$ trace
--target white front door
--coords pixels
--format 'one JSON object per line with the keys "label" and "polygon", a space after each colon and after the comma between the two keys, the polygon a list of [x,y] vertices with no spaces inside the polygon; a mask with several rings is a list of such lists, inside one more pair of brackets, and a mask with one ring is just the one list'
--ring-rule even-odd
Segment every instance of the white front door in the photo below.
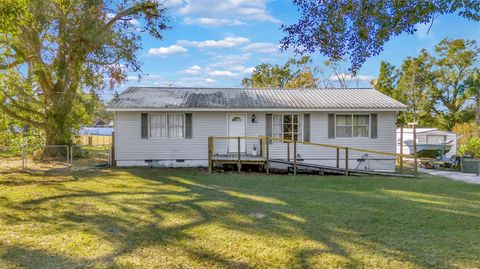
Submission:
{"label": "white front door", "polygon": [[[228,136],[231,137],[242,137],[246,136],[246,115],[244,114],[229,114],[228,117]],[[237,153],[238,151],[238,140],[236,139],[228,139],[228,152]],[[246,149],[245,144],[245,139],[240,139],[240,152],[245,152]]]}

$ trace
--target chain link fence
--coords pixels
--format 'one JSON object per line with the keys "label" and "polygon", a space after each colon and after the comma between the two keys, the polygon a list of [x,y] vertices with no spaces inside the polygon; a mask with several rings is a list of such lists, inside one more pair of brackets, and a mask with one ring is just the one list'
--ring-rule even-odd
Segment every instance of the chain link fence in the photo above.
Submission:
{"label": "chain link fence", "polygon": [[87,169],[111,166],[111,146],[89,146],[75,145],[71,146],[65,145],[51,145],[47,146],[41,145],[27,145],[23,146],[0,146],[0,172],[4,173],[22,171],[57,171],[75,169]]}
{"label": "chain link fence", "polygon": [[72,168],[77,169],[84,169],[93,168],[106,167],[111,165],[111,146],[93,146],[73,145],[70,149],[70,156],[71,164]]}

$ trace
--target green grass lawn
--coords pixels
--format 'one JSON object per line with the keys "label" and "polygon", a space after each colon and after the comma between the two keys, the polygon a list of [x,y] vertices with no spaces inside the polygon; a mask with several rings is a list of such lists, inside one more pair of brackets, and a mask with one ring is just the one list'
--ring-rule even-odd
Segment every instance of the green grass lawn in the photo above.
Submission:
{"label": "green grass lawn", "polygon": [[407,179],[372,177],[327,177],[302,175],[296,176],[245,174],[208,174],[195,170],[170,170],[137,168],[74,172],[66,174],[0,174],[0,268],[210,268],[480,268],[480,186],[430,177]]}

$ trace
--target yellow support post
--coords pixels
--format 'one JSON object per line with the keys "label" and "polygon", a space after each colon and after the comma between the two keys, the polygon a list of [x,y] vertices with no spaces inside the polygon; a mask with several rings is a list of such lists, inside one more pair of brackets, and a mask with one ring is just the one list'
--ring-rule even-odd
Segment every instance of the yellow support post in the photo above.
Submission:
{"label": "yellow support post", "polygon": [[345,149],[345,176],[349,176],[349,172],[348,161],[349,157],[348,155],[349,151],[348,153],[349,150],[348,147],[346,148]]}
{"label": "yellow support post", "polygon": [[266,173],[269,174],[269,137],[265,137],[265,143],[266,153],[265,151],[266,157]]}
{"label": "yellow support post", "polygon": [[208,172],[211,173],[212,173],[213,169],[213,137],[208,137]]}
{"label": "yellow support post", "polygon": [[289,163],[290,159],[290,144],[291,143],[287,142],[287,160]]}
{"label": "yellow support post", "polygon": [[400,173],[403,173],[403,122],[400,127],[400,154],[399,158],[400,166]]}
{"label": "yellow support post", "polygon": [[240,137],[237,137],[237,159],[238,157],[237,164],[238,172],[242,171],[241,170],[241,142]]}
{"label": "yellow support post", "polygon": [[336,168],[339,168],[340,160],[340,148],[336,148]]}
{"label": "yellow support post", "polygon": [[413,126],[413,142],[414,160],[414,176],[417,177],[418,175],[418,168],[417,151],[417,145],[416,138],[417,140],[416,133],[416,123],[414,123]]}
{"label": "yellow support post", "polygon": [[298,174],[297,173],[297,140],[294,140],[293,145],[293,151],[294,157],[293,155],[294,161],[293,169],[294,171],[294,175]]}

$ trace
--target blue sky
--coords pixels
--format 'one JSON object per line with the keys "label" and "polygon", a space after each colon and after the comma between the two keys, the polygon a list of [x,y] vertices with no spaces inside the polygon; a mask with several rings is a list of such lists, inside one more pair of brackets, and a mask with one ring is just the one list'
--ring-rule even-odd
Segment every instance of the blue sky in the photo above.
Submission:
{"label": "blue sky", "polygon": [[[240,87],[242,78],[248,76],[256,65],[265,62],[281,64],[294,55],[288,52],[279,52],[278,47],[279,41],[284,35],[280,28],[281,24],[290,24],[295,22],[300,15],[291,0],[168,0],[165,3],[169,9],[172,30],[164,31],[164,40],[156,40],[147,35],[143,36],[143,47],[140,58],[143,63],[143,79],[139,82],[136,74],[129,74],[129,81],[117,90],[121,91],[128,86],[171,86],[226,87]],[[379,63],[383,60],[399,66],[406,56],[415,56],[423,48],[431,50],[443,38],[460,38],[480,40],[480,23],[471,22],[454,15],[445,15],[436,19],[430,32],[427,34],[428,25],[419,25],[417,33],[413,35],[402,35],[389,41],[381,54],[368,60],[359,72],[360,86],[369,86],[370,80],[378,75]],[[313,54],[314,64],[322,63],[325,59],[319,54]]]}

